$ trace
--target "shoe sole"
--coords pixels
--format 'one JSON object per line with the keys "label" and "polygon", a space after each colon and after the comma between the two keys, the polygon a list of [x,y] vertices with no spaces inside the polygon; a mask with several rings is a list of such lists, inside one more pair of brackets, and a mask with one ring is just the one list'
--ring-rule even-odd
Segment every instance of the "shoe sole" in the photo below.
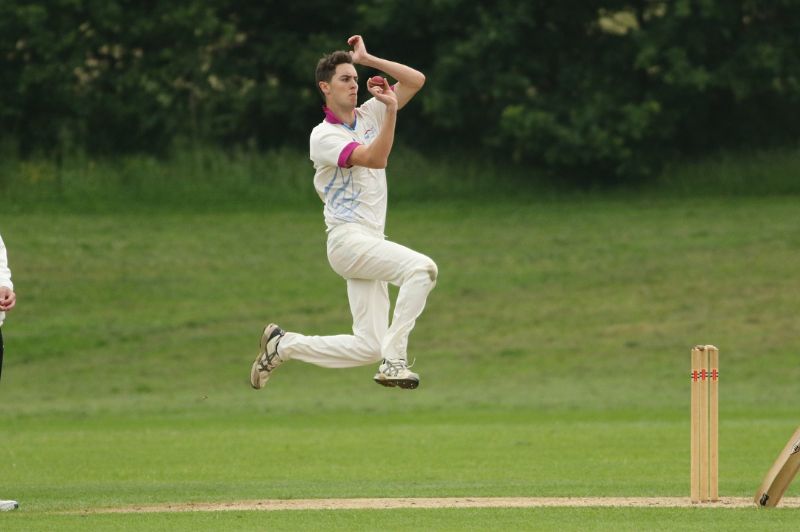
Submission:
{"label": "shoe sole", "polygon": [[[266,350],[268,342],[275,336],[283,332],[276,324],[270,324],[264,329],[260,343],[260,351],[253,364],[251,367],[251,373],[250,384],[252,388],[258,390],[264,388],[270,376],[269,374],[263,382],[260,382],[260,373],[258,370],[258,364],[261,357]],[[274,326],[273,330],[267,337],[266,333],[267,329],[272,326]]]}
{"label": "shoe sole", "polygon": [[252,388],[257,390],[263,388],[266,383],[266,379],[263,383],[260,383],[260,377],[258,369],[258,362],[261,356],[260,353],[251,367],[251,373],[250,384]]}
{"label": "shoe sole", "polygon": [[419,385],[419,381],[410,379],[390,379],[379,376],[375,376],[374,381],[378,384],[387,387],[398,387],[404,389],[416,389]]}

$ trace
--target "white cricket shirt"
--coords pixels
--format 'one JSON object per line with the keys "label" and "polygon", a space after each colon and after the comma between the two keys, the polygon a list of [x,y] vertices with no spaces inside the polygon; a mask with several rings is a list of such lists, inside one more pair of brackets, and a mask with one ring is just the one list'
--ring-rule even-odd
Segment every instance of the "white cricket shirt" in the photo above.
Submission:
{"label": "white cricket shirt", "polygon": [[[11,273],[8,264],[7,255],[5,245],[0,235],[0,286],[4,286],[13,289],[13,285],[11,281]],[[2,326],[5,316],[4,312],[0,311],[0,326]]]}
{"label": "white cricket shirt", "polygon": [[348,165],[348,159],[357,145],[369,145],[377,136],[384,121],[385,105],[372,97],[355,110],[356,121],[353,127],[343,123],[325,107],[326,118],[312,130],[310,138],[310,157],[315,167],[314,186],[324,205],[324,216],[328,232],[343,223],[358,223],[377,231],[384,233],[387,203],[387,186],[385,170]]}

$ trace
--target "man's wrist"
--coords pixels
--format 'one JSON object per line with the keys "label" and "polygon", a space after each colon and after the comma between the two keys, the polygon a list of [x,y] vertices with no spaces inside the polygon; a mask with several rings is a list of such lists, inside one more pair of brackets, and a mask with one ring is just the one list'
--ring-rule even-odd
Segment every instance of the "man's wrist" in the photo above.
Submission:
{"label": "man's wrist", "polygon": [[372,55],[368,53],[367,52],[358,62],[358,64],[363,66],[372,67],[374,63],[376,58]]}

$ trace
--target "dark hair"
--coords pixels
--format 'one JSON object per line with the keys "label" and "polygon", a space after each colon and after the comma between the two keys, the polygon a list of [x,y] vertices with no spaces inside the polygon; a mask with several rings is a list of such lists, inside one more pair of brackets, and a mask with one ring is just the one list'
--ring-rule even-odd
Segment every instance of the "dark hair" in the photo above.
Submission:
{"label": "dark hair", "polygon": [[319,88],[319,82],[323,81],[330,83],[335,73],[336,69],[339,64],[353,64],[352,58],[350,53],[346,51],[336,51],[322,57],[318,62],[315,73],[317,89],[318,89],[324,101],[325,100],[325,96]]}

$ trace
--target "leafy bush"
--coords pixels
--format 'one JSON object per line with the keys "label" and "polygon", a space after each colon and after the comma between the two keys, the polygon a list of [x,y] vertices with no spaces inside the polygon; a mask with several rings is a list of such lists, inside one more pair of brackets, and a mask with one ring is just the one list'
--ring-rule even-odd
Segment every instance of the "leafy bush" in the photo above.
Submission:
{"label": "leafy bush", "polygon": [[435,153],[454,148],[539,166],[564,179],[592,183],[639,180],[654,176],[664,162],[685,155],[701,155],[729,147],[789,144],[800,136],[800,58],[800,3],[790,0],[594,0],[558,3],[547,0],[480,2],[461,0],[368,0],[360,4],[313,0],[301,3],[181,0],[174,2],[134,2],[130,0],[5,0],[0,8],[0,124],[6,142],[14,142],[24,156],[39,153],[60,158],[74,150],[108,154],[132,152],[166,155],[177,141],[261,149],[305,145],[310,128],[320,120],[319,99],[312,80],[315,61],[326,51],[345,48],[348,34],[362,32],[372,52],[417,67],[427,75],[428,85],[400,119],[399,138],[409,145]]}

